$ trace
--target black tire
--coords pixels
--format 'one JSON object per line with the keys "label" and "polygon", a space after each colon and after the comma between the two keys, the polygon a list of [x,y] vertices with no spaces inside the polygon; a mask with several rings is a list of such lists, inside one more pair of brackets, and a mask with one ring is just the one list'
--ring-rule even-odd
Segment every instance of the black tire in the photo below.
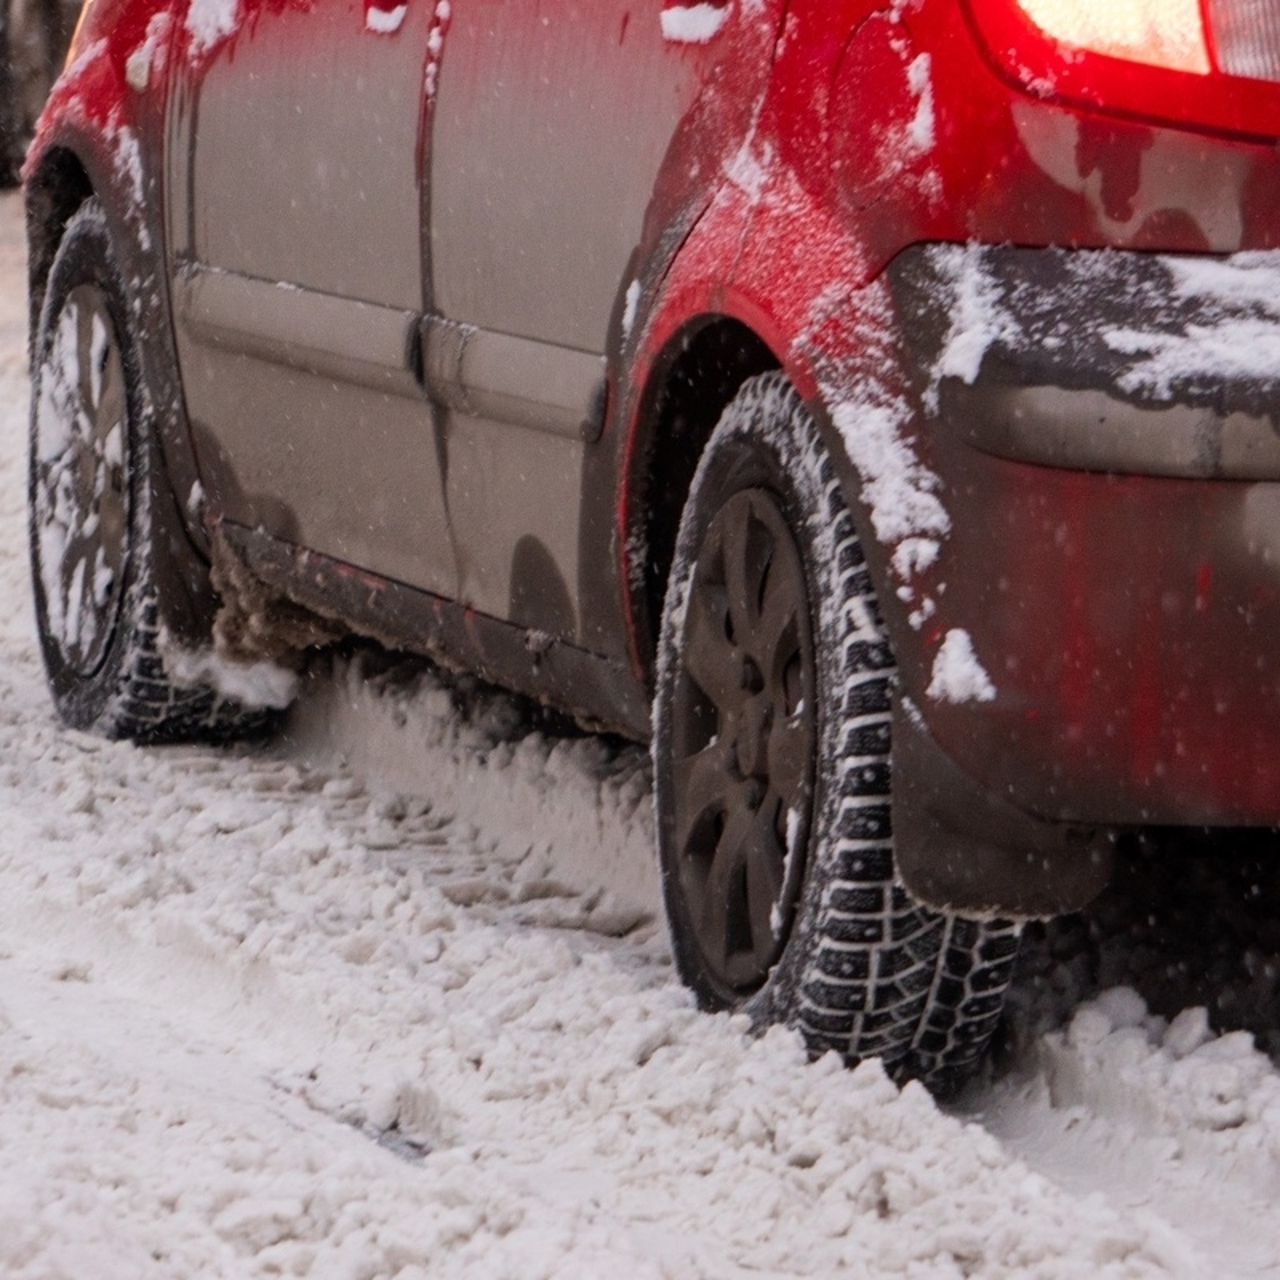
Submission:
{"label": "black tire", "polygon": [[30,544],[37,625],[50,688],[60,717],[70,726],[112,737],[159,741],[255,732],[266,724],[264,714],[219,696],[210,687],[176,681],[166,662],[167,645],[161,633],[156,558],[165,543],[151,535],[154,486],[164,482],[127,294],[103,208],[92,199],[70,220],[50,273],[34,350],[28,487]]}
{"label": "black tire", "polygon": [[701,460],[683,513],[661,626],[654,718],[655,793],[665,899],[678,971],[706,1008],[745,1010],[758,1027],[781,1021],[800,1030],[812,1054],[835,1050],[850,1062],[878,1055],[892,1074],[947,1089],[975,1067],[998,1023],[1018,946],[1019,925],[943,915],[915,903],[895,878],[891,821],[890,729],[896,670],[864,556],[832,465],[809,413],[784,377],[775,372],[748,381],[723,415]]}

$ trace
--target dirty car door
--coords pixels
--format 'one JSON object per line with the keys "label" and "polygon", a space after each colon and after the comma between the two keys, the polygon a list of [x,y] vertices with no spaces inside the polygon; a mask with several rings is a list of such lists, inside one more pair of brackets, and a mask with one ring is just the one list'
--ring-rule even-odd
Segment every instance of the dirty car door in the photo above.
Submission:
{"label": "dirty car door", "polygon": [[413,585],[452,596],[455,580],[430,406],[415,375],[415,339],[422,310],[421,157],[424,85],[433,12],[426,0],[241,0],[236,29],[211,33],[181,80],[170,110],[169,216],[176,316],[185,389],[204,485],[226,518]]}
{"label": "dirty car door", "polygon": [[583,461],[601,427],[606,332],[664,155],[678,124],[696,97],[708,54],[704,47],[664,37],[659,0],[452,0],[431,126],[430,245],[435,323],[426,343],[427,380],[446,410],[447,495],[458,549],[461,596],[472,607],[540,631],[585,642],[578,608]]}

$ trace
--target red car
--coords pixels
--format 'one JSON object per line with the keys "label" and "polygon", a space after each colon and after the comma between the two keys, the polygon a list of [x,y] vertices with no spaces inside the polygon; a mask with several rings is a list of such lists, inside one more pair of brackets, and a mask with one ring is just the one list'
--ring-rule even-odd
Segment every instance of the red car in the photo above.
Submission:
{"label": "red car", "polygon": [[704,1004],[798,1026],[810,1044],[942,1085],[971,1069],[997,1023],[1022,921],[1080,907],[1106,884],[1115,832],[1139,824],[1273,825],[1280,821],[1280,254],[1280,6],[1268,0],[222,0],[91,0],[26,164],[34,336],[31,519],[36,604],[53,697],[67,723],[147,741],[253,723],[246,667],[356,632],[466,668],[653,747],[660,854],[678,968]]}

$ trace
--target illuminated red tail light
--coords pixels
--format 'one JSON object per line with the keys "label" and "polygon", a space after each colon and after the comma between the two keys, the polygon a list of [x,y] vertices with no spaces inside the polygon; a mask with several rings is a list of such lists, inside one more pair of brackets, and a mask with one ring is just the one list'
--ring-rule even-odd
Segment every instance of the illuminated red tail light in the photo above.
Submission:
{"label": "illuminated red tail light", "polygon": [[1271,140],[1280,138],[1280,0],[962,0],[972,27],[1001,71],[1033,96],[1143,119]]}
{"label": "illuminated red tail light", "polygon": [[1205,0],[1213,39],[1215,59],[1220,69],[1229,74],[1255,79],[1280,81],[1280,0]]}
{"label": "illuminated red tail light", "polygon": [[[1135,62],[1200,74],[1210,72],[1210,61],[1199,0],[1017,0],[1027,17],[1046,35],[1064,46]],[[1226,0],[1220,8],[1241,8]]]}
{"label": "illuminated red tail light", "polygon": [[1067,48],[1195,74],[1208,74],[1214,66],[1225,73],[1247,78],[1280,81],[1280,0],[1166,0],[1017,0],[1019,8],[1043,34]]}

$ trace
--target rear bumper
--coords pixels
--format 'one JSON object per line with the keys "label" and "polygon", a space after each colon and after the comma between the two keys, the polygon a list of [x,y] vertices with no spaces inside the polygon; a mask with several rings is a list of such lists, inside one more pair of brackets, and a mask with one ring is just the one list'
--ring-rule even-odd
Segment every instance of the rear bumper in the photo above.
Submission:
{"label": "rear bumper", "polygon": [[902,254],[889,271],[918,367],[933,371],[926,398],[942,406],[943,424],[975,448],[1008,460],[1103,473],[1210,479],[1280,480],[1280,250],[1215,258],[1114,251],[925,246]]}
{"label": "rear bumper", "polygon": [[1280,305],[1280,254],[1243,255],[1229,260],[1167,258],[1143,253],[933,247],[910,250],[889,269],[912,368],[919,370],[923,428],[944,484],[953,527],[938,567],[939,614],[919,639],[922,671],[947,628],[966,629],[996,691],[992,700],[954,705],[905,684],[939,746],[988,789],[1038,817],[1075,823],[1272,825],[1280,821]]}

